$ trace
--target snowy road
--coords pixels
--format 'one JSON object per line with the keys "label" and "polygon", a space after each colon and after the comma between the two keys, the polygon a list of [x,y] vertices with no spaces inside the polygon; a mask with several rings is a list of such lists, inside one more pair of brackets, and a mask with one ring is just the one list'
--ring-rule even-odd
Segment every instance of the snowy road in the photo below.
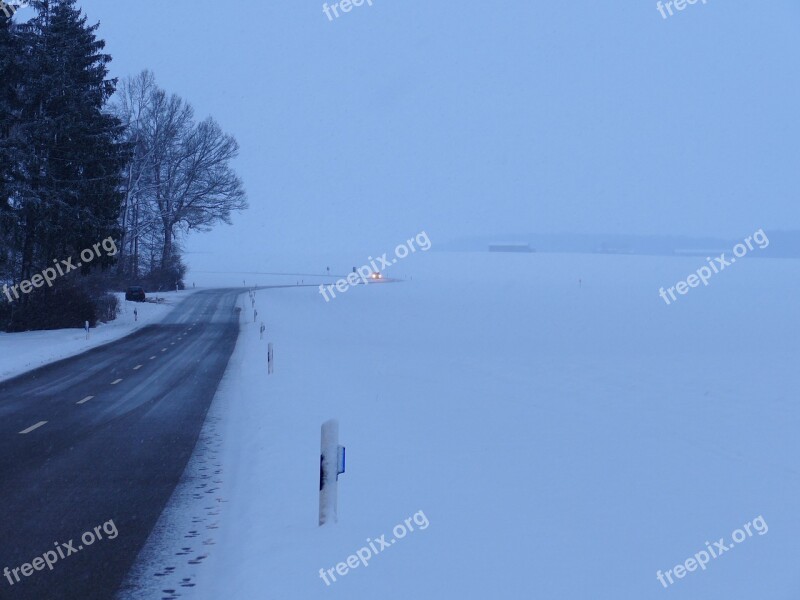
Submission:
{"label": "snowy road", "polygon": [[[0,525],[0,568],[9,567],[1,598],[108,598],[113,595],[148,536],[181,475],[194,446],[209,405],[227,365],[238,335],[238,319],[235,307],[237,289],[197,292],[160,323],[113,343],[0,383],[0,498],[5,514]],[[80,536],[112,520],[119,535],[105,534],[84,548]],[[36,558],[56,549],[64,555],[49,568]]]}

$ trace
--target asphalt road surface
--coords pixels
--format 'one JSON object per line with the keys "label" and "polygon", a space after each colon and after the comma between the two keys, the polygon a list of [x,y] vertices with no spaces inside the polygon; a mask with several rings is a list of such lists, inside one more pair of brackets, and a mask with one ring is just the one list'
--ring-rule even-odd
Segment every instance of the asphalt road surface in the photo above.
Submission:
{"label": "asphalt road surface", "polygon": [[226,368],[238,335],[238,317],[235,302],[241,290],[199,291],[185,300],[161,324],[149,326],[126,338],[0,383],[0,551],[0,584],[0,599],[84,600],[113,598],[178,482],[195,445],[210,403]]}

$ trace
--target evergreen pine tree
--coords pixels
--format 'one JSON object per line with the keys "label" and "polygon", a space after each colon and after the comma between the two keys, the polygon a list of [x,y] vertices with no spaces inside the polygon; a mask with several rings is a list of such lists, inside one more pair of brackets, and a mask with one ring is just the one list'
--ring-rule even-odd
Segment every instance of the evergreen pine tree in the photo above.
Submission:
{"label": "evergreen pine tree", "polygon": [[[31,35],[32,44],[24,96],[23,123],[28,165],[26,187],[21,195],[21,223],[24,231],[20,277],[27,277],[56,258],[73,256],[103,239],[117,234],[117,220],[120,204],[120,175],[125,159],[123,146],[118,142],[122,130],[119,121],[103,109],[114,91],[115,81],[107,78],[110,56],[103,53],[105,43],[94,35],[99,25],[87,25],[87,19],[75,5],[77,0],[37,0],[32,3],[38,14],[22,28]],[[96,262],[114,260],[104,257]]]}
{"label": "evergreen pine tree", "polygon": [[11,17],[0,11],[0,278],[6,279],[14,274],[14,250],[15,216],[11,200],[14,195],[15,185],[19,180],[21,172],[18,148],[19,142],[19,119],[21,108],[20,93],[23,84],[25,51],[25,38],[15,26]]}

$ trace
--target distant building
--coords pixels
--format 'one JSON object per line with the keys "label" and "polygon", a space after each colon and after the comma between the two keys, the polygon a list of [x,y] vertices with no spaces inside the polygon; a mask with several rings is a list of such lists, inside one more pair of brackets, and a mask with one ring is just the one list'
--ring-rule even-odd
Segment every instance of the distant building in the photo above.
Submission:
{"label": "distant building", "polygon": [[725,248],[711,249],[704,249],[678,248],[674,250],[674,255],[685,256],[718,256],[727,251]]}
{"label": "distant building", "polygon": [[634,252],[630,246],[619,244],[603,242],[597,247],[596,251],[597,253],[610,254],[634,254]]}
{"label": "distant building", "polygon": [[520,252],[527,253],[534,252],[529,243],[497,243],[489,245],[489,252]]}

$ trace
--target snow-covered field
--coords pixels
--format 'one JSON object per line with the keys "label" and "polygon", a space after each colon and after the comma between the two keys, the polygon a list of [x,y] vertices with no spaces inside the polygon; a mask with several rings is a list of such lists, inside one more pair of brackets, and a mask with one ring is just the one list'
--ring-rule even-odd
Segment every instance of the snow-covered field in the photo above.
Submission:
{"label": "snow-covered field", "polygon": [[[90,331],[90,339],[86,340],[86,335],[83,329],[69,329],[15,333],[0,333],[0,355],[3,359],[0,369],[0,381],[39,367],[77,354],[128,335],[138,329],[151,324],[160,322],[178,303],[195,290],[187,290],[179,293],[173,292],[159,292],[158,297],[165,300],[162,304],[125,302],[123,293],[118,294],[121,311],[116,320],[109,323],[103,323]],[[134,308],[138,309],[138,322],[134,318]]]}
{"label": "snow-covered field", "polygon": [[[269,329],[262,342],[245,297],[240,340],[193,460],[139,565],[145,586],[134,597],[321,599],[561,598],[796,599],[800,576],[796,567],[800,501],[797,300],[800,289],[800,261],[746,258],[667,307],[658,295],[659,286],[672,286],[704,264],[703,259],[587,255],[428,253],[406,259],[414,281],[357,288],[326,304],[314,288],[264,290],[257,293],[257,306]],[[339,525],[317,528],[320,424],[333,416],[340,420],[340,442],[348,448],[347,473],[339,478]],[[418,529],[327,587],[320,575],[359,550],[421,510],[430,527]],[[655,572],[669,570],[760,516],[769,527],[663,589]],[[266,375],[266,341],[275,344],[276,372]]]}

